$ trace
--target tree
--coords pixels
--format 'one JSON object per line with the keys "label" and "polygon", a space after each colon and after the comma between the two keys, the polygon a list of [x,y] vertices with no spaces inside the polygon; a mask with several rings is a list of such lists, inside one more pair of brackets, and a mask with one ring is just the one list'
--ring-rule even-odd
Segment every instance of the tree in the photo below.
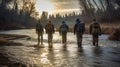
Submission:
{"label": "tree", "polygon": [[6,21],[4,22],[4,26],[5,24],[7,28],[7,26],[16,25],[14,26],[18,25],[21,25],[27,27],[29,27],[35,25],[36,20],[37,22],[37,17],[39,14],[36,10],[35,6],[35,2],[31,0],[0,0],[1,4],[0,2],[0,17],[4,18]]}

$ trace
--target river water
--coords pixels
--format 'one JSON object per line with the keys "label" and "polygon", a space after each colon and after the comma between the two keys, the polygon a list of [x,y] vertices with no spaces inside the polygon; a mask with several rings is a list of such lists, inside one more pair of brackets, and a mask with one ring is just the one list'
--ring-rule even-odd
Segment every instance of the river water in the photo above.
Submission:
{"label": "river water", "polygon": [[43,45],[44,43],[45,48],[38,48],[33,46],[37,44],[37,36],[34,29],[28,29],[24,30],[17,30],[5,31],[1,31],[0,33],[8,34],[12,34],[27,35],[31,37],[29,40],[25,38],[22,38],[13,40],[11,40],[15,42],[19,42],[25,45],[21,46],[1,46],[0,49],[1,52],[0,53],[2,53],[8,56],[11,61],[20,62],[25,64],[29,67],[30,64],[31,66],[32,67],[120,67],[120,42],[118,41],[112,41],[108,40],[108,35],[101,35],[99,39],[99,47],[94,47],[92,44],[92,36],[88,34],[84,34],[83,39],[83,43],[82,48],[78,48],[77,45],[76,40],[76,36],[72,33],[68,33],[67,38],[67,47],[65,48],[63,48],[63,44],[61,42],[61,36],[59,36],[58,32],[55,33],[53,39],[53,48],[48,48],[47,37],[46,33],[45,35],[44,33],[44,40]]}

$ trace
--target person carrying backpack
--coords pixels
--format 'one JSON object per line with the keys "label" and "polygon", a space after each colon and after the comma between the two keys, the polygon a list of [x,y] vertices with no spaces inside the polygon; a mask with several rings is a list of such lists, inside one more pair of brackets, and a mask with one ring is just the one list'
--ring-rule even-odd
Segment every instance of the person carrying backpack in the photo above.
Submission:
{"label": "person carrying backpack", "polygon": [[[36,34],[38,34],[38,47],[40,44],[40,40],[41,42],[41,46],[39,47],[43,47],[43,36],[44,30],[43,32],[43,27],[40,22],[40,20],[36,25]],[[40,37],[41,37],[41,38],[40,39]]]}
{"label": "person carrying backpack", "polygon": [[65,21],[63,21],[62,24],[59,29],[59,34],[62,35],[62,43],[66,44],[67,38],[67,33],[69,29],[69,28]]}
{"label": "person carrying backpack", "polygon": [[98,46],[98,39],[100,34],[101,36],[101,29],[100,24],[96,22],[96,19],[93,19],[93,22],[90,26],[90,34],[92,34],[93,38],[93,44],[94,46]]}
{"label": "person carrying backpack", "polygon": [[82,42],[83,34],[85,31],[85,24],[84,23],[80,23],[82,22],[78,19],[76,19],[76,24],[74,26],[74,36],[76,33],[78,47],[82,47]]}
{"label": "person carrying backpack", "polygon": [[53,35],[55,32],[54,26],[51,22],[50,20],[46,25],[45,28],[46,32],[48,35],[48,43],[50,48],[52,48],[52,43]]}

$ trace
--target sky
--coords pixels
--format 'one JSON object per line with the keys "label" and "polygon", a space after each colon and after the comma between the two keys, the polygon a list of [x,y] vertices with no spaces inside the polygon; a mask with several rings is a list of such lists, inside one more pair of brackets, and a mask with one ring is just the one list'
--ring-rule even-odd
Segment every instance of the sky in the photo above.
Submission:
{"label": "sky", "polygon": [[37,10],[41,15],[42,11],[46,11],[50,14],[63,13],[61,14],[66,13],[73,12],[73,11],[77,12],[81,9],[79,9],[79,4],[78,0],[38,0],[36,1],[36,5],[35,5]]}

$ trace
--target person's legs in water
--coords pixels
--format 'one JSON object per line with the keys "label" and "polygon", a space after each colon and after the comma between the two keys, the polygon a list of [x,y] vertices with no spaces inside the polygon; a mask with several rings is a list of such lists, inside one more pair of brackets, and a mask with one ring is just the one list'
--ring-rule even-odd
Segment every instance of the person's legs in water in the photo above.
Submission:
{"label": "person's legs in water", "polygon": [[64,43],[64,34],[62,34],[62,43]]}
{"label": "person's legs in water", "polygon": [[50,35],[50,42],[52,45],[53,36],[52,32]]}
{"label": "person's legs in water", "polygon": [[43,33],[41,36],[41,45],[43,45]]}
{"label": "person's legs in water", "polygon": [[40,44],[40,34],[38,32],[38,47]]}
{"label": "person's legs in water", "polygon": [[98,46],[98,36],[97,34],[95,38],[96,46]]}
{"label": "person's legs in water", "polygon": [[50,32],[48,35],[48,43],[50,49]]}
{"label": "person's legs in water", "polygon": [[48,34],[48,43],[50,43],[50,34]]}
{"label": "person's legs in water", "polygon": [[53,37],[52,33],[49,33],[48,36],[48,40],[49,48],[52,48],[52,41]]}
{"label": "person's legs in water", "polygon": [[81,45],[80,40],[80,33],[78,31],[76,35],[77,37],[77,41],[78,47],[80,47],[80,43]]}
{"label": "person's legs in water", "polygon": [[82,38],[83,34],[81,32],[79,35],[79,47],[82,47]]}
{"label": "person's legs in water", "polygon": [[64,33],[62,35],[62,39],[63,47],[66,48],[66,37],[67,39],[66,35],[68,34]]}
{"label": "person's legs in water", "polygon": [[93,34],[93,44],[94,46],[98,46],[98,34]]}
{"label": "person's legs in water", "polygon": [[79,44],[79,37],[77,32],[76,32],[77,44]]}
{"label": "person's legs in water", "polygon": [[40,38],[41,43],[40,47],[44,47],[43,42],[43,34],[41,34],[41,40]]}
{"label": "person's legs in water", "polygon": [[51,43],[52,38],[52,34],[50,33],[48,33],[48,43]]}
{"label": "person's legs in water", "polygon": [[66,33],[64,38],[65,44],[67,41],[67,35]]}
{"label": "person's legs in water", "polygon": [[66,33],[62,33],[62,43],[66,43]]}
{"label": "person's legs in water", "polygon": [[91,35],[93,36],[93,46],[95,46],[95,38],[96,38],[95,34]]}

